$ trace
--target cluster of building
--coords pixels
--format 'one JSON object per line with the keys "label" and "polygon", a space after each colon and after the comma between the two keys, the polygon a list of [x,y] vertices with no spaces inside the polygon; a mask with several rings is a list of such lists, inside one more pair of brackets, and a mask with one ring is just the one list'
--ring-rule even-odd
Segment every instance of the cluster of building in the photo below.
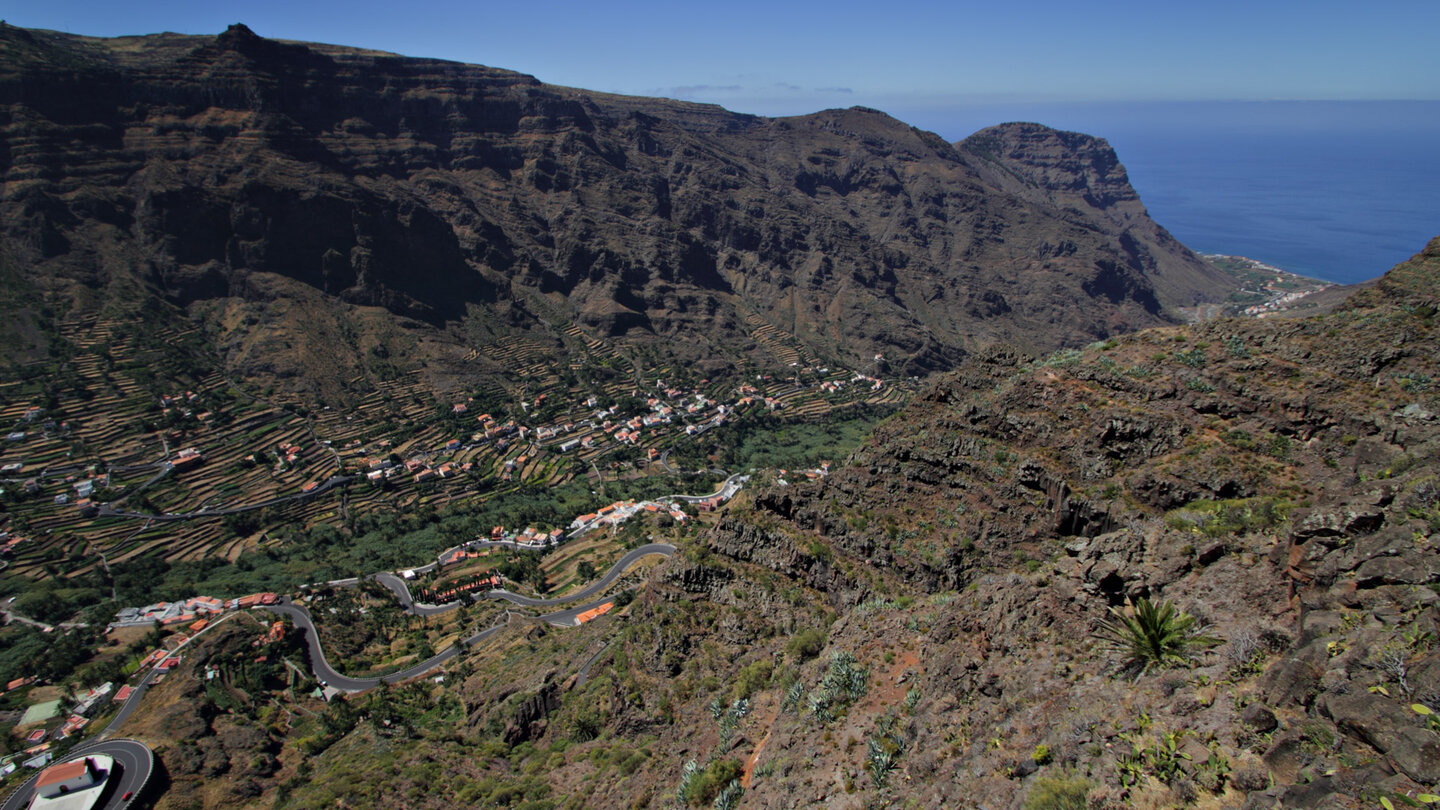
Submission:
{"label": "cluster of building", "polygon": [[792,472],[797,476],[803,476],[808,480],[816,480],[824,477],[828,475],[830,468],[830,462],[823,462],[819,468],[793,471],[782,469],[778,470],[778,475],[776,482],[782,486],[788,486],[790,482],[786,479]]}
{"label": "cluster of building", "polygon": [[[86,471],[84,477],[77,475],[67,475],[61,480],[72,491],[63,491],[53,496],[54,505],[73,504],[82,508],[89,506],[93,495],[97,490],[111,487],[109,474],[99,475],[96,468],[93,464]],[[42,484],[39,476],[23,480],[22,489],[27,496],[38,496],[42,490]],[[24,462],[12,462],[0,467],[0,475],[18,475],[25,467]]]}
{"label": "cluster of building", "polygon": [[[33,729],[26,738],[27,743],[37,744],[49,737],[56,739],[65,739],[81,731],[91,722],[91,718],[101,706],[115,698],[114,683],[107,682],[76,695],[74,704],[70,706],[63,723],[52,732],[42,728]],[[29,706],[18,724],[23,726],[46,721],[61,714],[61,700],[53,700]],[[34,679],[25,679],[26,684],[31,683]]]}
{"label": "cluster of building", "polygon": [[[470,435],[468,443],[452,438],[442,450],[455,451],[490,444],[504,452],[513,440],[545,443],[563,453],[593,449],[598,441],[609,439],[620,445],[639,446],[648,430],[674,424],[676,419],[684,417],[686,434],[693,436],[725,423],[737,408],[758,403],[773,411],[784,408],[783,399],[762,395],[754,385],[742,384],[736,388],[738,399],[733,405],[715,402],[702,393],[686,391],[657,380],[658,391],[644,400],[648,412],[626,418],[619,416],[619,405],[604,406],[598,396],[590,395],[583,401],[586,408],[593,409],[589,417],[580,421],[533,427],[509,419],[502,422],[489,412],[474,417],[481,428]],[[404,474],[417,483],[451,477],[474,469],[473,462],[432,464],[427,453],[419,453],[402,462],[393,456],[369,456],[356,439],[345,447],[361,456],[351,462],[375,485]],[[820,389],[835,394],[849,384],[862,383],[877,391],[884,385],[879,378],[857,373],[848,382],[823,381]],[[512,480],[533,457],[528,453],[503,461],[498,474],[502,481]],[[468,415],[472,400],[452,403],[449,410],[454,416]],[[519,403],[527,414],[548,396],[541,393],[531,402]],[[655,447],[648,448],[649,461],[659,460],[661,452]],[[771,375],[758,375],[757,382],[772,380]],[[566,435],[583,430],[585,434],[566,439]],[[815,368],[817,373],[830,374],[829,368]],[[793,382],[800,384],[798,375]]]}
{"label": "cluster of building", "polygon": [[91,715],[98,706],[109,701],[114,691],[114,685],[110,681],[80,693],[76,697],[76,704],[72,709],[72,714],[87,717]]}
{"label": "cluster of building", "polygon": [[[68,434],[70,429],[69,422],[57,422],[48,418],[42,425],[43,433],[48,437]],[[26,466],[25,461],[10,461],[0,466],[0,477],[18,477]],[[41,486],[39,478],[29,478],[22,483],[26,494],[32,496],[39,493]],[[6,434],[6,441],[13,443],[24,441],[30,434],[27,430],[14,430]],[[40,418],[44,412],[40,407],[31,407],[24,412],[23,420],[28,423]],[[67,484],[73,482],[75,477],[71,476],[66,479]],[[89,475],[94,476],[94,468],[92,467]],[[66,501],[57,501],[57,503],[69,502],[67,497]]]}
{"label": "cluster of building", "polygon": [[1315,292],[1327,289],[1329,284],[1315,289],[1299,290],[1282,293],[1261,304],[1246,307],[1242,312],[1246,315],[1261,318],[1270,317],[1285,309],[1291,304]]}
{"label": "cluster of building", "polygon": [[182,395],[163,395],[158,398],[162,416],[168,416],[172,410],[178,410],[184,418],[194,418],[202,422],[208,421],[213,417],[213,413],[209,411],[202,411],[197,413],[188,405],[195,405],[201,396],[194,391],[187,391]]}
{"label": "cluster of building", "polygon": [[562,531],[557,530],[553,531],[541,530],[531,527],[516,531],[507,530],[502,526],[494,526],[488,539],[494,542],[511,542],[519,546],[534,548],[544,548],[557,545],[564,539]]}
{"label": "cluster of building", "polygon": [[467,583],[458,585],[439,591],[429,591],[425,592],[425,598],[434,603],[441,604],[456,601],[467,594],[479,590],[487,590],[500,587],[502,583],[501,577],[497,574],[491,574]]}
{"label": "cluster of building", "polygon": [[577,535],[597,527],[617,525],[638,514],[667,514],[679,523],[689,519],[685,513],[672,503],[655,501],[619,501],[603,507],[593,513],[588,513],[579,516],[569,525],[573,535]]}
{"label": "cluster of building", "polygon": [[[120,609],[110,626],[115,627],[147,625],[158,623],[163,627],[189,622],[208,621],[207,617],[235,609],[243,609],[260,605],[273,605],[279,602],[278,594],[266,592],[225,600],[204,596],[199,596],[176,602],[160,602],[140,607],[129,607]],[[191,628],[196,631],[203,629],[204,625]]]}
{"label": "cluster of building", "polygon": [[441,567],[457,564],[465,560],[484,557],[489,555],[489,549],[473,549],[467,546],[462,546],[445,551],[439,558],[439,563]]}
{"label": "cluster of building", "polygon": [[257,647],[274,643],[282,639],[285,634],[285,624],[283,620],[276,620],[271,623],[266,635],[253,642],[251,645]]}
{"label": "cluster of building", "polygon": [[295,465],[299,461],[303,454],[303,448],[297,444],[291,443],[279,443],[276,447],[277,462],[275,466],[276,472],[281,472]]}
{"label": "cluster of building", "polygon": [[5,531],[0,531],[0,558],[14,553],[16,548],[25,543],[29,542],[29,538],[14,535],[7,530]]}
{"label": "cluster of building", "polygon": [[[457,463],[448,462],[433,466],[417,456],[399,464],[389,457],[361,457],[357,462],[360,470],[372,484],[379,485],[386,481],[403,475],[408,476],[416,483],[437,479],[445,479],[470,471],[473,467],[473,462]],[[456,440],[447,445],[447,449],[458,449],[460,443]]]}
{"label": "cluster of building", "polygon": [[39,742],[47,735],[42,729],[38,738],[32,739],[33,734],[26,739],[31,745],[19,751],[0,758],[0,777],[6,777],[13,773],[21,767],[36,769],[43,768],[53,760],[53,754],[50,750],[54,744],[49,742]]}

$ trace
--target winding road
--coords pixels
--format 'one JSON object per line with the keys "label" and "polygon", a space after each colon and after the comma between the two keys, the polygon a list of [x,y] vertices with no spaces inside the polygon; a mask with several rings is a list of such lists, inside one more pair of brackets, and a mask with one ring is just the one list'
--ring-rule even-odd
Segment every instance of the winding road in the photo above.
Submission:
{"label": "winding road", "polygon": [[[351,693],[365,691],[386,683],[398,683],[426,674],[475,645],[500,633],[514,621],[542,621],[555,626],[579,626],[578,616],[605,603],[610,597],[591,598],[608,590],[642,558],[654,555],[670,557],[677,549],[671,544],[651,543],[626,552],[604,575],[582,590],[564,597],[545,599],[528,597],[499,588],[471,596],[471,600],[496,599],[529,609],[570,605],[565,609],[534,616],[505,611],[503,620],[406,669],[379,677],[353,678],[338,672],[326,659],[316,626],[308,610],[289,601],[260,608],[289,618],[304,631],[313,675],[323,684]],[[66,760],[92,755],[109,755],[115,762],[114,780],[104,788],[103,801],[95,806],[100,810],[126,810],[149,779],[154,763],[153,753],[142,743],[126,739],[108,740],[103,738],[116,730],[135,711],[159,670],[153,668],[145,674],[96,742],[76,747]],[[461,600],[441,605],[415,604],[404,579],[387,572],[372,577],[392,592],[406,612],[422,616],[436,615],[461,607]],[[32,798],[39,771],[0,804],[0,810],[24,810]],[[592,664],[604,649],[603,645],[582,667],[581,678],[587,677]],[[437,562],[411,570],[427,571],[439,566]],[[359,583],[358,579],[343,584]]]}
{"label": "winding road", "polygon": [[[269,611],[290,617],[296,626],[304,630],[313,674],[321,683],[349,692],[365,691],[385,683],[398,683],[427,673],[473,646],[497,634],[514,620],[543,621],[556,626],[577,626],[579,614],[603,604],[608,598],[590,599],[611,586],[641,558],[653,555],[672,556],[676,549],[673,545],[654,543],[639,547],[627,553],[600,578],[581,591],[569,596],[552,599],[536,599],[498,589],[475,595],[473,599],[498,599],[523,607],[549,607],[570,603],[566,609],[537,616],[513,614],[507,609],[504,620],[449,647],[430,658],[397,672],[378,677],[354,678],[340,673],[326,659],[313,618],[304,607],[288,602],[262,608]],[[415,605],[404,581],[392,574],[377,574],[375,579],[392,591],[406,611],[422,616],[437,615],[457,608],[463,603],[458,601],[441,605]]]}
{"label": "winding road", "polygon": [[[107,740],[77,747],[71,751],[64,761],[95,755],[105,755],[113,758],[115,767],[112,780],[103,788],[102,801],[95,805],[95,810],[124,810],[133,802],[150,776],[154,763],[153,753],[146,745],[133,740]],[[39,771],[25,782],[0,805],[0,810],[20,810],[27,807],[33,796],[35,783],[40,775]]]}

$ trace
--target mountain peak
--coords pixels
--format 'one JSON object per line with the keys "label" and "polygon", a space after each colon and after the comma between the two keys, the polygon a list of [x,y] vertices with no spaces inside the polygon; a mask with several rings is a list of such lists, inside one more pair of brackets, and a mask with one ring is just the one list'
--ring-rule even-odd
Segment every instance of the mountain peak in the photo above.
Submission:
{"label": "mountain peak", "polygon": [[217,36],[216,41],[222,48],[240,50],[243,46],[262,41],[263,38],[254,33],[252,29],[242,23],[235,23],[228,26],[226,30]]}

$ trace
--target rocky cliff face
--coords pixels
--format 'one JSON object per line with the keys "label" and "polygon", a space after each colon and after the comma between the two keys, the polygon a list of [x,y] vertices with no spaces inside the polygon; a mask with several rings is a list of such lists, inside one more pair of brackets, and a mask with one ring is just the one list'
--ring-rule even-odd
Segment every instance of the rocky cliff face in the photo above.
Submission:
{"label": "rocky cliff face", "polygon": [[1168,321],[1167,307],[1226,294],[1226,283],[1150,221],[1104,142],[1029,125],[1006,125],[954,146],[870,109],[834,110],[790,119],[763,119],[701,105],[599,94],[550,86],[503,70],[332,47],[274,42],[237,25],[217,37],[156,36],[103,40],[6,27],[0,34],[0,170],[6,183],[0,215],[9,260],[57,291],[78,285],[124,299],[151,290],[177,303],[236,302],[264,310],[266,300],[319,293],[331,305],[380,307],[440,331],[471,321],[473,334],[570,321],[599,335],[707,354],[744,352],[751,314],[793,334],[820,355],[857,362],[883,352],[899,371],[949,368],[974,347],[999,339],[1040,351]]}

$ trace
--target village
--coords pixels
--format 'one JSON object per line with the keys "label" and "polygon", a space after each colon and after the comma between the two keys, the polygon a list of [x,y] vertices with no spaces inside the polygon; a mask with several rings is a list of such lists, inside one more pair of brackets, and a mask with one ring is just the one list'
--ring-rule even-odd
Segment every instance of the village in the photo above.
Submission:
{"label": "village", "polygon": [[[180,662],[180,652],[189,641],[229,613],[281,604],[282,598],[273,591],[225,599],[205,596],[119,609],[106,633],[123,628],[170,629],[170,634],[163,637],[163,645],[151,650],[130,670],[130,681],[117,689],[111,681],[77,694],[73,705],[66,709],[61,698],[31,704],[15,726],[27,729],[25,750],[0,761],[0,777],[20,767],[43,768],[51,761],[51,743],[70,738],[86,728],[107,702],[120,706],[142,694],[142,686],[155,683]],[[739,492],[748,476],[734,476],[713,494],[701,496],[678,496],[658,501],[618,501],[572,520],[568,533],[527,527],[516,531],[496,525],[488,535],[442,552],[434,563],[421,567],[435,573],[489,556],[494,547],[536,551],[554,550],[566,540],[603,527],[616,527],[636,516],[662,514],[679,523],[691,519],[676,502],[682,498],[700,511],[711,511]],[[441,604],[454,604],[475,593],[503,587],[502,577],[491,569],[438,591],[427,589],[423,594]],[[607,602],[576,614],[575,623],[582,624],[609,612],[615,603]],[[14,680],[6,686],[8,692],[36,685],[34,677]],[[284,621],[272,622],[267,640],[274,641],[286,631]],[[414,580],[416,568],[397,572],[402,579]],[[322,588],[336,583],[318,583],[313,587]],[[826,470],[814,470],[808,472],[822,476]]]}
{"label": "village", "polygon": [[[281,542],[274,529],[338,522],[343,514],[378,509],[404,513],[474,503],[577,481],[597,492],[651,477],[697,493],[592,499],[568,518],[509,526],[507,520],[437,554],[429,565],[394,572],[403,579],[416,579],[416,596],[444,606],[507,587],[525,590],[529,583],[507,583],[497,568],[506,553],[562,552],[565,573],[551,583],[562,590],[580,587],[591,566],[576,568],[576,559],[600,561],[629,522],[683,526],[703,519],[739,492],[750,476],[719,470],[691,448],[713,432],[762,417],[791,423],[824,419],[841,408],[893,406],[907,395],[893,382],[816,361],[768,325],[757,325],[756,340],[784,363],[719,380],[640,369],[587,337],[572,335],[601,364],[627,369],[602,383],[566,384],[541,346],[507,338],[490,349],[495,360],[515,369],[512,391],[481,387],[438,402],[414,374],[384,381],[352,407],[313,410],[256,397],[210,372],[195,374],[186,385],[166,386],[153,381],[154,358],[133,354],[132,343],[106,337],[110,324],[71,324],[66,336],[81,348],[70,361],[68,375],[84,398],[38,394],[35,381],[0,382],[0,495],[9,510],[0,527],[0,572],[9,577],[67,576],[150,558],[168,563],[208,559],[235,561]],[[147,689],[180,663],[190,641],[231,617],[286,603],[283,594],[263,590],[243,595],[195,593],[115,610],[103,632],[130,645],[121,677],[76,690],[22,673],[7,685],[20,751],[0,761],[0,771],[46,766],[52,755],[134,709]],[[6,616],[45,633],[72,633],[86,621],[29,617],[10,604]],[[583,625],[615,607],[607,600],[567,619]],[[816,478],[827,473],[829,464],[780,474]],[[271,638],[288,626],[271,617],[264,621]],[[562,551],[577,543],[579,556]]]}
{"label": "village", "polygon": [[[372,418],[369,408],[343,414],[328,409],[303,415],[239,397],[221,382],[160,394],[146,403],[115,374],[109,379],[138,424],[154,432],[118,433],[114,424],[94,425],[67,407],[0,407],[0,422],[13,416],[17,428],[37,424],[42,430],[12,430],[0,457],[0,496],[13,502],[15,518],[0,530],[0,555],[21,575],[37,570],[56,537],[83,538],[114,561],[160,552],[168,561],[217,554],[231,560],[266,543],[265,522],[304,525],[333,516],[333,490],[347,489],[355,507],[384,502],[401,509],[484,498],[518,485],[548,486],[585,478],[598,488],[609,478],[688,473],[671,462],[671,451],[750,412],[783,415],[788,419],[814,418],[848,403],[894,403],[903,395],[877,377],[795,358],[786,376],[760,373],[740,383],[703,380],[685,387],[658,376],[641,386],[609,385],[604,391],[578,394],[551,386],[498,411],[493,406],[477,414],[478,394],[468,395],[430,413],[392,422]],[[370,484],[371,495],[353,488],[356,481]],[[93,449],[75,462],[76,445]]]}

